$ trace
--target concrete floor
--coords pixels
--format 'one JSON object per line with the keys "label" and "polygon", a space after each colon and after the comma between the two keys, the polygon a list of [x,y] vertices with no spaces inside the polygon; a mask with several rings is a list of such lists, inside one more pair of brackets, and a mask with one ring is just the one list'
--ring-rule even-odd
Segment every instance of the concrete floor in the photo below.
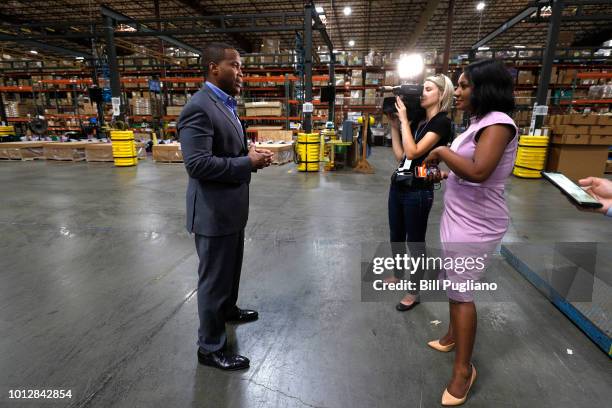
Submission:
{"label": "concrete floor", "polygon": [[[251,208],[239,305],[258,309],[262,318],[255,323],[229,327],[230,344],[253,361],[249,371],[227,373],[199,366],[195,358],[197,318],[195,291],[197,259],[192,238],[183,230],[186,176],[182,165],[153,164],[150,160],[134,168],[115,168],[108,164],[45,162],[0,162],[0,406],[22,407],[437,407],[450,373],[453,356],[429,350],[425,342],[441,335],[448,321],[447,303],[424,303],[409,313],[398,314],[390,303],[360,301],[360,244],[388,240],[386,200],[392,161],[389,148],[375,148],[371,161],[377,169],[376,175],[296,173],[292,165],[268,168],[254,176],[251,186]],[[587,407],[608,405],[612,395],[612,366],[609,358],[511,267],[500,262],[493,272],[502,282],[508,301],[479,303],[478,335],[474,358],[479,374],[467,407]],[[579,212],[546,181],[510,179],[507,193],[513,221],[506,242],[598,241],[612,242],[612,220]],[[72,389],[71,400],[8,400],[8,389]],[[430,220],[428,242],[437,242],[442,196],[438,191]]]}

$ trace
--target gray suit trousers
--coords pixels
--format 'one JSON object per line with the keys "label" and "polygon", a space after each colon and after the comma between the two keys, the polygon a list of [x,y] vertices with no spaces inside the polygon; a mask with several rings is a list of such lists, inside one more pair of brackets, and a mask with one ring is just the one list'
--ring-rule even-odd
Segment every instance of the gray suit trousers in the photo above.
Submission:
{"label": "gray suit trousers", "polygon": [[198,332],[198,346],[208,352],[216,351],[224,347],[226,340],[226,333],[225,326],[226,316],[236,310],[244,247],[244,228],[235,234],[220,236],[207,236],[196,234],[195,239],[196,249],[200,260],[198,270],[198,289],[197,293],[198,311],[200,324]]}

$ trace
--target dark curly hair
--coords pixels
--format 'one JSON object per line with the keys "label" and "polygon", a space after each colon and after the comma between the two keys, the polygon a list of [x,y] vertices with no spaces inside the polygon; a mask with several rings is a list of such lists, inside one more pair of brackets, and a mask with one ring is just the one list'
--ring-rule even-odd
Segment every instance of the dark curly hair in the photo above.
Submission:
{"label": "dark curly hair", "polygon": [[509,114],[514,110],[515,106],[513,78],[507,69],[501,61],[494,59],[484,59],[472,63],[464,69],[464,73],[472,87],[470,102],[472,108],[472,112],[477,118],[481,118],[490,112],[495,111],[503,112]]}

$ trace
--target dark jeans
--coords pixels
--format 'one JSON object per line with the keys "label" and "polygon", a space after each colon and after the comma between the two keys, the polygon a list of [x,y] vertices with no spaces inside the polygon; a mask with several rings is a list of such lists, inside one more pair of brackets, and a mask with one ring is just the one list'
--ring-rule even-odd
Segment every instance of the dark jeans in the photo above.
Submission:
{"label": "dark jeans", "polygon": [[[397,254],[402,254],[406,253],[406,242],[410,253],[411,257],[427,256],[424,243],[426,236],[428,217],[433,203],[434,193],[432,189],[415,189],[403,187],[399,187],[392,184],[389,191],[388,208],[390,239],[394,256]],[[410,280],[416,283],[417,287],[425,271],[421,269],[413,273]],[[399,278],[403,276],[403,271],[395,271],[394,275]],[[418,294],[418,290],[408,292],[412,294]]]}

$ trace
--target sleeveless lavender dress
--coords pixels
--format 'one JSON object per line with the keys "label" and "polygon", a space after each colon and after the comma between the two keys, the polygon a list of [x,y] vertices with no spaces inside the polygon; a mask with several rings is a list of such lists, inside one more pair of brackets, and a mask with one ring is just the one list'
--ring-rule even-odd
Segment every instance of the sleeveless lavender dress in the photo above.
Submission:
{"label": "sleeveless lavender dress", "polygon": [[[451,257],[480,256],[485,253],[491,254],[500,242],[508,229],[509,221],[509,213],[504,197],[505,183],[513,168],[518,144],[518,129],[512,119],[505,113],[495,111],[489,113],[479,120],[473,119],[468,129],[454,140],[450,149],[463,157],[473,158],[476,147],[475,137],[481,129],[496,124],[505,124],[515,128],[515,137],[509,142],[497,167],[488,179],[480,183],[474,183],[464,180],[451,171],[448,177],[444,194],[444,208],[440,229],[440,237],[444,254]],[[478,280],[485,270],[468,273],[446,269],[446,279],[459,282],[471,279]],[[461,293],[453,290],[446,290],[451,299],[464,302],[473,300],[472,294],[468,292]]]}

